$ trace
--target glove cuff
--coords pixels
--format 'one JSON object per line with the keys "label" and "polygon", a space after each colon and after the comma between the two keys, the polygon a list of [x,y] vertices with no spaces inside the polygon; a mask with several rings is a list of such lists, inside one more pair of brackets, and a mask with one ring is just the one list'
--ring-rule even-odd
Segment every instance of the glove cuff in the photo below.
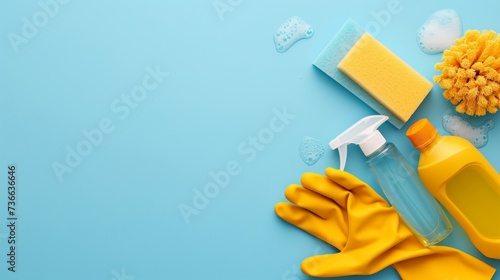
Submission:
{"label": "glove cuff", "polygon": [[450,247],[442,246],[432,246],[419,250],[419,256],[393,264],[393,266],[403,280],[432,279],[461,279],[490,280],[495,273],[496,269],[476,258],[462,251]]}

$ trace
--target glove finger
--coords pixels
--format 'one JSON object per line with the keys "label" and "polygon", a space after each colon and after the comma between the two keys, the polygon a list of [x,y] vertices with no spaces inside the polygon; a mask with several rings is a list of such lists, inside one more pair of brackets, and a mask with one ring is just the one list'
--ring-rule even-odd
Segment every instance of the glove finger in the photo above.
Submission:
{"label": "glove finger", "polygon": [[275,211],[278,216],[287,222],[296,226],[301,229],[341,250],[345,247],[347,236],[345,225],[341,226],[337,223],[333,223],[330,221],[326,220],[307,210],[298,206],[284,202],[280,202],[275,205]]}
{"label": "glove finger", "polygon": [[335,202],[328,198],[315,192],[298,185],[293,184],[286,188],[285,197],[291,202],[296,205],[306,209],[325,219],[332,218],[336,223],[340,223],[347,224],[347,219],[345,211],[341,208]]}
{"label": "glove finger", "polygon": [[332,168],[327,168],[325,172],[327,177],[334,182],[339,185],[346,189],[355,194],[356,198],[362,201],[367,204],[381,202],[388,205],[384,198],[381,197],[377,192],[364,182],[355,176],[345,171],[339,170]]}
{"label": "glove finger", "polygon": [[364,258],[363,255],[357,254],[346,254],[342,252],[337,254],[329,254],[312,256],[304,260],[301,265],[301,270],[307,275],[315,277],[336,277],[354,275],[370,275],[378,272],[390,265],[390,264],[379,262],[373,262],[369,259]]}
{"label": "glove finger", "polygon": [[335,201],[339,206],[343,208],[347,208],[347,202],[350,192],[328,178],[322,175],[310,172],[302,174],[301,180],[302,186],[312,191],[329,198]]}

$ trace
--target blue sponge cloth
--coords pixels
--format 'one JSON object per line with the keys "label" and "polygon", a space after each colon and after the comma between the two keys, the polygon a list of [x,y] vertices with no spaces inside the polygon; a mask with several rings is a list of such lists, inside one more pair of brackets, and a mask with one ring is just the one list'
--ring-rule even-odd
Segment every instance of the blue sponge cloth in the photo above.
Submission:
{"label": "blue sponge cloth", "polygon": [[369,106],[380,114],[385,115],[389,117],[389,122],[399,129],[400,129],[406,124],[397,117],[381,104],[366,91],[336,67],[346,55],[365,32],[366,31],[351,19],[348,19],[337,33],[314,61],[312,64],[325,73],[359,98]]}

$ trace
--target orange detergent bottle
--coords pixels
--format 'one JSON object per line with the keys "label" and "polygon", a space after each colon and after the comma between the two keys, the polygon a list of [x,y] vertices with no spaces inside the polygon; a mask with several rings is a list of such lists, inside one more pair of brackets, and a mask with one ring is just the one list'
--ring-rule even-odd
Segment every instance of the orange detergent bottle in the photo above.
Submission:
{"label": "orange detergent bottle", "polygon": [[425,117],[410,126],[406,134],[412,143],[421,153],[418,166],[418,172],[424,185],[428,188],[429,192],[443,205],[463,228],[476,248],[486,256],[492,258],[500,259],[500,175],[474,145],[464,138],[456,136],[440,136],[435,128]]}

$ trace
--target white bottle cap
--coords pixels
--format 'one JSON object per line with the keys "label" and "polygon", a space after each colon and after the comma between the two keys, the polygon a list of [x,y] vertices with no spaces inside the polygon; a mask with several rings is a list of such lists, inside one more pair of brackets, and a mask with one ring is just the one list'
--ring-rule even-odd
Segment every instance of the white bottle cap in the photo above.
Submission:
{"label": "white bottle cap", "polygon": [[379,126],[389,119],[387,116],[379,115],[374,115],[363,118],[343,132],[328,144],[332,150],[339,149],[340,166],[340,170],[344,169],[347,158],[347,144],[355,144],[359,145],[365,155],[368,156],[381,147],[387,142],[379,131],[377,130]]}
{"label": "white bottle cap", "polygon": [[386,140],[379,130],[375,130],[371,135],[366,138],[361,142],[359,144],[360,147],[365,156],[368,156],[383,146],[386,142]]}

